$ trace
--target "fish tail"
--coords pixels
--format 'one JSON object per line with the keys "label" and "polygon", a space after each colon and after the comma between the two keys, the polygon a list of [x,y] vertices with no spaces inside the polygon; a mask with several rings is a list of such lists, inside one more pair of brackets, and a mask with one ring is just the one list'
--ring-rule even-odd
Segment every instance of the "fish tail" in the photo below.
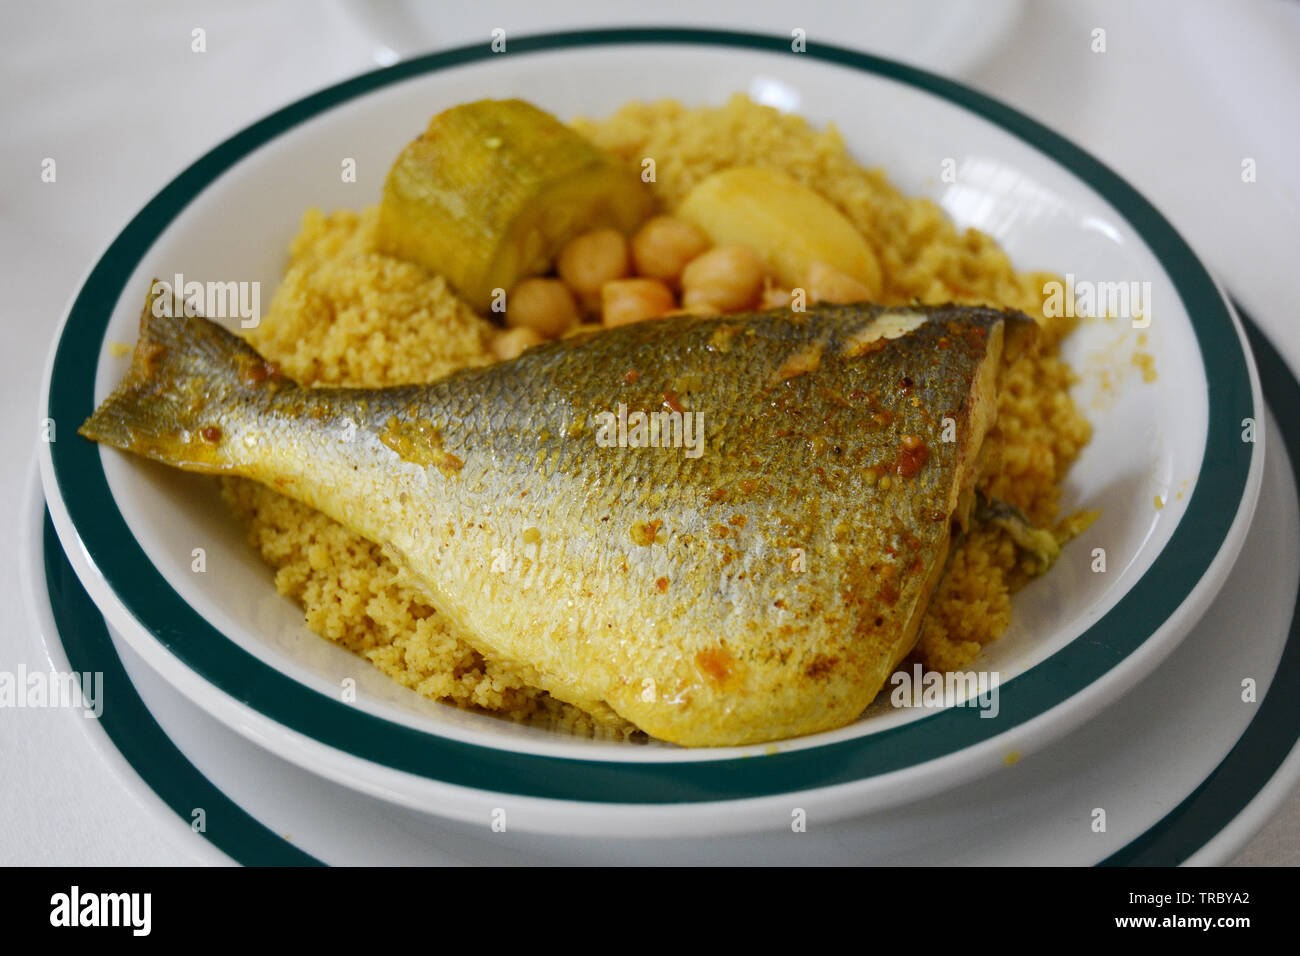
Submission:
{"label": "fish tail", "polygon": [[228,429],[243,414],[264,404],[269,393],[292,383],[280,376],[278,370],[238,337],[204,317],[184,315],[184,309],[158,293],[160,282],[153,282],[140,321],[140,331],[130,367],[120,384],[78,430],[83,437],[187,470],[208,473],[238,473]]}

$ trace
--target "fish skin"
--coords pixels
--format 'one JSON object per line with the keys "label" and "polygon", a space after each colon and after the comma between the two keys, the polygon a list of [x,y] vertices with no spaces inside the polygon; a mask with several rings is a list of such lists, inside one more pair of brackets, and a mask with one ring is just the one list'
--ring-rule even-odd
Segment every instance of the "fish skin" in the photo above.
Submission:
{"label": "fish skin", "polygon": [[[483,655],[513,665],[527,682],[599,716],[614,712],[657,738],[689,746],[749,745],[841,727],[857,718],[915,642],[919,623],[946,560],[952,525],[970,491],[983,434],[993,423],[1004,341],[1020,349],[1037,327],[1019,312],[953,306],[894,309],[865,305],[651,321],[535,347],[511,361],[455,373],[432,384],[375,389],[297,386],[236,336],[203,318],[156,316],[148,301],[131,367],[121,385],[79,429],[83,436],[190,471],[247,476],[314,507],[382,547],[423,584],[432,602]],[[705,446],[697,459],[681,448],[598,447],[596,413],[615,412],[620,402],[630,409],[703,412]],[[863,328],[900,317],[920,325],[900,337],[863,344]],[[911,476],[899,450],[908,435],[922,439],[928,458]],[[955,441],[942,440],[945,417],[955,426]]]}

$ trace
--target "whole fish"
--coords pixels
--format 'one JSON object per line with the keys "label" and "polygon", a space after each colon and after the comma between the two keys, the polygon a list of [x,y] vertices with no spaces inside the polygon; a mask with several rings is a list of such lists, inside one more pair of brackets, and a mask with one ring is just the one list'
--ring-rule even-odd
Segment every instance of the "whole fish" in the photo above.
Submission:
{"label": "whole fish", "polygon": [[422,584],[435,607],[485,656],[515,666],[526,681],[599,717],[614,712],[659,739],[692,746],[748,744],[839,728],[858,717],[916,641],[920,621],[944,567],[953,530],[969,516],[985,435],[995,419],[1000,372],[1010,355],[1031,341],[1037,326],[1021,313],[955,306],[902,308],[861,305],[654,320],[534,347],[512,361],[462,371],[427,385],[367,389],[299,386],[223,327],[148,299],[131,367],[120,385],[79,430],[89,438],[194,472],[247,476],[306,503],[381,546]]}

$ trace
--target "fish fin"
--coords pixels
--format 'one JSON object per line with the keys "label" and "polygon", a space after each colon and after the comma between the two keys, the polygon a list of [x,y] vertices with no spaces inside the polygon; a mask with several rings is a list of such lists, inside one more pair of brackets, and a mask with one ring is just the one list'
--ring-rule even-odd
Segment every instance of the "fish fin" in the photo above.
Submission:
{"label": "fish fin", "polygon": [[233,410],[254,405],[267,394],[266,383],[278,387],[291,383],[239,337],[203,317],[184,315],[184,308],[173,302],[161,308],[159,287],[167,288],[156,280],[151,283],[130,368],[116,389],[78,429],[81,436],[187,470],[210,473],[231,473],[238,470],[231,456],[224,424]]}

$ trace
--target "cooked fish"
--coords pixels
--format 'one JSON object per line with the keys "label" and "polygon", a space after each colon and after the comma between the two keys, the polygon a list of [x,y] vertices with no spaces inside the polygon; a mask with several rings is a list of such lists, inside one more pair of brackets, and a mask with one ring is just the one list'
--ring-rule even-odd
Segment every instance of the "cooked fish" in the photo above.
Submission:
{"label": "cooked fish", "polygon": [[916,641],[918,625],[946,561],[952,526],[969,515],[984,436],[994,420],[999,374],[1006,355],[1031,339],[1037,327],[1020,313],[956,307],[894,309],[867,305],[650,321],[536,347],[510,361],[457,373],[431,384],[373,390],[298,386],[237,337],[203,318],[177,316],[151,298],[146,305],[131,367],[121,384],[80,429],[86,437],[190,471],[251,477],[304,502],[384,547],[426,589],[431,602],[486,656],[515,666],[527,682],[599,716],[614,712],[657,738],[685,745],[734,745],[774,740],[843,726],[858,716]]}

